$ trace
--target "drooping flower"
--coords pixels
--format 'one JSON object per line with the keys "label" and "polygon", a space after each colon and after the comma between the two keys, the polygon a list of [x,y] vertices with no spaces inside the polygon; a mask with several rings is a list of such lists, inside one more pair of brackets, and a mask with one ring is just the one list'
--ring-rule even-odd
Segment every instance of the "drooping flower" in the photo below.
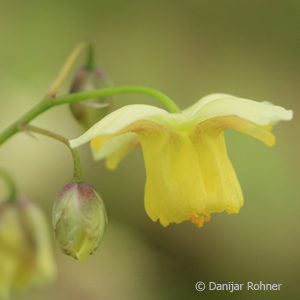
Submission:
{"label": "drooping flower", "polygon": [[31,202],[25,199],[21,199],[14,203],[4,202],[0,204],[0,296],[1,299],[8,299],[12,287],[23,288],[32,284],[42,284],[54,278],[56,274],[56,269],[53,257],[47,225],[43,215],[39,209]]}
{"label": "drooping flower", "polygon": [[239,182],[227,154],[224,136],[225,128],[231,128],[252,136],[262,141],[269,146],[273,146],[276,140],[271,132],[272,125],[281,120],[291,120],[293,112],[266,102],[258,102],[225,94],[213,94],[203,98],[190,107],[179,113],[170,113],[157,107],[146,105],[128,105],[111,113],[101,120],[79,137],[70,141],[70,145],[74,148],[90,141],[95,160],[106,158],[106,164],[109,169],[114,169],[122,159],[140,144],[143,151],[146,170],[145,203],[146,212],[153,221],[159,220],[164,227],[172,222],[177,223],[188,220],[200,227],[209,220],[212,213],[217,212],[238,213],[243,203],[243,197]]}

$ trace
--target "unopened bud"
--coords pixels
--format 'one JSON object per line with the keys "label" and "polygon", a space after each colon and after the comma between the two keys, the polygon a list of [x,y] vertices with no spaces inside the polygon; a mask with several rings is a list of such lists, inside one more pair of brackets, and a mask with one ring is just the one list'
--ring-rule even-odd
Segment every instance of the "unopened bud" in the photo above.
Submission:
{"label": "unopened bud", "polygon": [[23,199],[14,203],[4,202],[0,204],[0,294],[0,298],[8,298],[11,287],[24,287],[31,284],[42,284],[54,278],[56,273],[56,268],[54,262],[47,225],[43,215],[39,209],[32,203],[27,200]]}
{"label": "unopened bud", "polygon": [[[78,121],[85,130],[89,128],[105,116],[109,111],[111,107],[111,97],[102,97],[100,98],[90,99],[86,102],[71,103],[70,106],[71,111],[76,120]],[[112,82],[104,70],[98,68],[91,70],[85,67],[81,67],[75,76],[71,86],[70,93],[88,91],[96,89],[107,88],[112,86]],[[106,104],[106,106],[102,107],[96,104]],[[96,105],[91,105],[94,103]]]}
{"label": "unopened bud", "polygon": [[107,222],[107,218],[105,208],[100,196],[92,186],[84,183],[70,183],[61,190],[54,205],[53,212],[53,225],[55,232],[56,238],[61,248],[64,253],[73,257],[82,263],[86,262],[90,254],[92,254],[99,246],[103,237]]}

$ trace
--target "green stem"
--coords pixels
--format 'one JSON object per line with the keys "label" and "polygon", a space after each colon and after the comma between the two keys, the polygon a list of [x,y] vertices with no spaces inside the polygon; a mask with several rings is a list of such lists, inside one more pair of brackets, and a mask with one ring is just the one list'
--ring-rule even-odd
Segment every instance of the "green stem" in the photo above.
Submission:
{"label": "green stem", "polygon": [[89,43],[87,45],[87,60],[86,65],[87,69],[91,71],[95,69],[96,67],[94,52],[93,44]]}
{"label": "green stem", "polygon": [[17,189],[13,179],[12,178],[9,173],[1,169],[0,170],[0,177],[2,177],[6,183],[9,190],[9,194],[8,201],[12,203],[14,203],[16,201],[17,197]]}
{"label": "green stem", "polygon": [[147,87],[129,86],[125,86],[123,87],[117,87],[107,88],[90,91],[81,92],[59,97],[52,99],[48,98],[44,99],[0,134],[0,145],[2,144],[15,134],[21,131],[23,123],[28,123],[34,119],[42,113],[55,106],[56,106],[68,103],[77,102],[93,98],[102,97],[118,94],[135,93],[147,94],[156,98],[164,104],[168,108],[171,113],[177,113],[181,111],[176,104],[168,97],[164,94],[160,92]]}
{"label": "green stem", "polygon": [[70,147],[68,139],[62,136],[47,130],[28,124],[23,124],[22,127],[23,129],[50,137],[59,141],[65,144],[71,152],[74,164],[74,172],[72,181],[75,182],[82,182],[82,171],[79,154],[77,150]]}

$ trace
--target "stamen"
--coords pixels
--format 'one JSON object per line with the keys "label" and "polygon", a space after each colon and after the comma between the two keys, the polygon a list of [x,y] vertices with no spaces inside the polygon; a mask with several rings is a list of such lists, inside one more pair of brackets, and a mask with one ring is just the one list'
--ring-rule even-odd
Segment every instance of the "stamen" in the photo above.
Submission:
{"label": "stamen", "polygon": [[189,219],[193,224],[199,228],[203,226],[204,224],[205,223],[209,221],[210,219],[210,215],[201,215],[197,213],[191,213],[189,217]]}

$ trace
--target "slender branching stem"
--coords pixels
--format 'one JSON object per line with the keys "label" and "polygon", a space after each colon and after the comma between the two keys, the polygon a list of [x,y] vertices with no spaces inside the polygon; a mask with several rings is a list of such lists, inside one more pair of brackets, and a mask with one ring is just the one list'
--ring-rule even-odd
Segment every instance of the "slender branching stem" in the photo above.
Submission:
{"label": "slender branching stem", "polygon": [[80,92],[58,97],[53,99],[49,98],[46,98],[39,103],[16,121],[1,133],[0,134],[0,145],[7,141],[11,137],[22,130],[22,126],[25,122],[27,124],[41,114],[46,111],[55,106],[74,102],[78,102],[93,98],[111,96],[111,95],[133,93],[137,93],[149,95],[154,97],[166,106],[171,113],[177,113],[181,111],[176,104],[168,97],[164,94],[156,90],[149,88],[145,87],[133,86],[124,86],[122,87],[116,87],[99,89],[90,91]]}
{"label": "slender branching stem", "polygon": [[71,152],[74,164],[74,170],[72,182],[82,182],[82,171],[79,154],[77,150],[70,147],[68,139],[62,136],[47,130],[28,124],[22,124],[22,128],[25,130],[43,135],[52,138],[61,142],[66,145]]}

